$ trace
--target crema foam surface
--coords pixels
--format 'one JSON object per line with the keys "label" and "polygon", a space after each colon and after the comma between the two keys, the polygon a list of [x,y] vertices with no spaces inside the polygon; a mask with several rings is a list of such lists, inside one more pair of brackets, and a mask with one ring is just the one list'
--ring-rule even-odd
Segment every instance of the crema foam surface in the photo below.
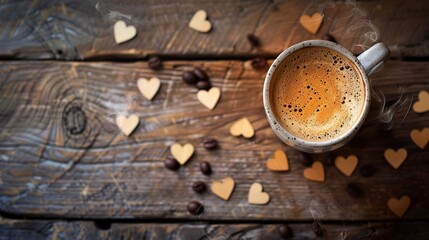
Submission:
{"label": "crema foam surface", "polygon": [[365,93],[364,84],[359,72],[348,58],[333,50],[322,47],[307,47],[298,50],[289,55],[276,69],[272,77],[271,88],[271,104],[273,111],[282,127],[299,138],[311,141],[326,141],[338,137],[353,126],[360,115],[365,102]]}

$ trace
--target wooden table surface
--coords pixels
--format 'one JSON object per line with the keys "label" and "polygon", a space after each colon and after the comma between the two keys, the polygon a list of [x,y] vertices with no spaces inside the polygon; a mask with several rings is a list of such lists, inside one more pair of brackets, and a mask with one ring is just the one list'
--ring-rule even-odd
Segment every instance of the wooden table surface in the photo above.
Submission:
{"label": "wooden table surface", "polygon": [[[428,147],[421,149],[410,139],[410,130],[429,127],[429,113],[415,113],[411,108],[421,90],[429,91],[429,5],[424,1],[293,1],[173,1],[19,1],[7,0],[0,3],[0,239],[119,239],[281,239],[276,230],[279,224],[288,223],[293,230],[295,239],[316,239],[312,222],[320,222],[324,229],[324,239],[427,239],[429,235]],[[392,53],[383,70],[371,77],[373,102],[366,122],[354,139],[343,147],[328,154],[319,154],[311,157],[325,164],[326,182],[311,182],[303,177],[305,155],[280,142],[267,123],[262,103],[262,86],[267,68],[253,69],[248,62],[254,57],[266,57],[269,62],[290,45],[307,39],[319,39],[326,33],[332,34],[341,44],[357,55],[378,41],[386,43]],[[213,86],[221,88],[222,96],[216,108],[210,111],[197,101],[197,89],[182,82],[182,73],[195,67],[206,69]],[[234,178],[236,185],[230,201],[224,201],[209,192],[200,195],[193,192],[190,185],[199,179],[209,184],[228,176]],[[164,168],[164,161],[170,155],[169,146],[176,143],[193,143],[196,148],[194,156],[176,172]],[[358,169],[348,178],[326,161],[330,157],[352,155],[359,157]],[[137,38],[119,45],[114,43],[113,25],[118,19],[137,27]],[[136,85],[137,78],[159,77],[162,87],[152,101],[145,100]],[[213,26],[212,32],[205,34],[191,30],[186,24],[198,9],[205,9]],[[269,171],[265,165],[276,149],[283,149],[287,154],[291,168],[289,172],[278,173]],[[324,21],[318,33],[314,35],[305,31],[298,23],[299,16],[319,11],[324,14]],[[248,189],[253,182],[260,182],[272,200],[265,206],[250,205],[247,201]],[[141,122],[128,138],[121,134],[115,122],[117,114],[137,114]],[[229,132],[232,122],[247,116],[256,131],[254,138],[232,137]],[[386,148],[407,148],[408,158],[397,171],[389,165],[383,155]],[[390,198],[408,195],[412,201],[407,213],[400,219],[389,210],[387,202]],[[203,214],[196,216],[187,213],[186,204],[194,199],[206,206]],[[361,197],[353,198],[346,191],[346,184],[354,182],[364,190]],[[201,142],[208,137],[216,138],[220,144],[219,150],[206,151]],[[164,67],[159,70],[148,69],[148,56],[160,56]],[[377,168],[374,177],[363,177],[358,170],[367,163]],[[198,164],[203,161],[210,162],[214,172],[207,177],[200,172]],[[246,38],[249,33],[255,34],[261,41],[260,47],[251,47]],[[66,119],[81,119],[71,122]]]}

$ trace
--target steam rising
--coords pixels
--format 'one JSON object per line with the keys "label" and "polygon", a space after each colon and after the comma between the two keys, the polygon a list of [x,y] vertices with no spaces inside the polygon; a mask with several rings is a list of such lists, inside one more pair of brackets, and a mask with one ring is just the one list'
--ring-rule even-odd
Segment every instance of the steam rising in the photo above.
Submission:
{"label": "steam rising", "polygon": [[[405,94],[405,90],[402,86],[399,90],[400,96],[398,99],[391,101],[387,101],[385,96],[380,90],[376,89],[372,89],[373,104],[377,104],[378,109],[377,112],[377,116],[374,118],[381,123],[380,128],[387,130],[389,130],[396,126],[396,127],[400,126],[405,119],[409,112],[411,108],[412,104],[412,98],[409,94]],[[395,122],[395,116],[397,116],[397,119],[402,119],[398,122]]]}
{"label": "steam rising", "polygon": [[[338,18],[348,25],[344,27],[337,25],[331,31],[332,34],[338,36],[342,36],[343,39],[352,38],[359,38],[353,42],[358,42],[353,46],[358,48],[362,51],[366,50],[379,40],[380,32],[378,28],[371,22],[369,14],[363,9],[359,7],[357,2],[354,0],[348,0],[341,2],[337,2],[330,0],[326,1],[319,1],[317,9],[321,12],[325,12],[325,9],[337,8],[343,13],[348,13],[348,15]],[[325,15],[327,21],[333,21],[335,20]]]}
{"label": "steam rising", "polygon": [[[359,4],[354,0],[347,0],[343,2],[337,2],[330,0],[318,1],[317,6],[318,11],[323,12],[330,9],[337,8],[343,13],[349,13],[345,16],[341,16],[340,20],[348,25],[344,27],[338,25],[334,25],[330,32],[335,36],[342,36],[343,40],[351,40],[356,43],[351,50],[355,52],[362,52],[369,48],[377,42],[379,42],[380,32],[378,28],[373,24],[367,11],[359,7]],[[398,89],[399,98],[387,101],[385,94],[371,84],[371,89],[373,97],[372,102],[372,108],[376,111],[370,113],[370,120],[374,120],[378,121],[380,128],[387,130],[400,126],[408,114],[412,104],[412,96],[406,93],[406,89],[402,87]],[[335,20],[325,15],[325,20],[329,21],[333,21]],[[375,71],[379,71],[383,68],[382,66]]]}
{"label": "steam rising", "polygon": [[365,10],[358,8],[356,1],[345,1],[352,9],[350,17],[352,19],[347,27],[347,33],[346,31],[347,36],[351,37],[355,37],[357,32],[365,32],[359,36],[359,43],[354,46],[360,47],[362,50],[366,50],[379,40],[380,33],[377,27],[372,23],[368,14]]}
{"label": "steam rising", "polygon": [[126,18],[131,21],[132,17],[131,15],[127,15],[120,12],[111,10],[104,2],[104,1],[101,0],[97,2],[95,6],[96,10],[103,16],[107,16],[108,19],[113,20],[122,18]]}

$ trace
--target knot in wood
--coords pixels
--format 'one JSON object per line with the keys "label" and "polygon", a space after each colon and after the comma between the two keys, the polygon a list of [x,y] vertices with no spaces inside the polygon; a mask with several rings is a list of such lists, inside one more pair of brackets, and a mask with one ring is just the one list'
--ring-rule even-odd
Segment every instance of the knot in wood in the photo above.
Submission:
{"label": "knot in wood", "polygon": [[78,135],[82,133],[85,129],[86,127],[87,119],[85,114],[81,107],[75,103],[71,103],[66,106],[64,111],[63,114],[63,124],[65,127],[66,131],[73,135]]}

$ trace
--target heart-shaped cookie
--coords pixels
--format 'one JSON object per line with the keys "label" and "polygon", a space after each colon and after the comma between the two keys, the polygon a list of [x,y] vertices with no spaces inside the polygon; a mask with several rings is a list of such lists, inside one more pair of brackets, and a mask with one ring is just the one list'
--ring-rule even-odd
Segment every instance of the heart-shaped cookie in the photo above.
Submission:
{"label": "heart-shaped cookie", "polygon": [[155,96],[159,89],[161,85],[161,83],[159,79],[155,77],[154,77],[149,80],[148,80],[145,78],[139,78],[137,82],[138,89],[139,89],[142,94],[146,99],[150,100]]}
{"label": "heart-shaped cookie", "polygon": [[398,169],[405,160],[407,156],[407,150],[403,148],[401,148],[396,151],[392,149],[386,149],[384,153],[384,156],[385,158],[394,169]]}
{"label": "heart-shaped cookie", "polygon": [[170,147],[170,151],[171,153],[178,162],[182,165],[184,165],[190,158],[193,155],[194,151],[194,147],[192,144],[188,143],[184,145],[183,146],[177,143],[175,143]]}
{"label": "heart-shaped cookie", "polygon": [[205,18],[207,18],[207,14],[206,11],[202,10],[198,10],[193,16],[188,26],[192,29],[193,29],[200,32],[208,32],[210,31],[212,26],[210,22]]}
{"label": "heart-shaped cookie", "polygon": [[429,128],[425,128],[420,131],[416,129],[414,129],[410,132],[410,136],[412,140],[416,145],[422,149],[424,149],[427,144],[428,144],[429,140]]}
{"label": "heart-shaped cookie", "polygon": [[129,136],[134,130],[137,126],[139,122],[139,118],[137,115],[133,115],[127,116],[119,115],[117,116],[116,117],[116,123],[119,128],[124,135]]}
{"label": "heart-shaped cookie", "polygon": [[125,22],[121,20],[119,21],[117,21],[114,25],[114,34],[115,42],[118,44],[128,41],[132,39],[136,36],[137,32],[135,27],[130,25],[130,26],[127,27]]}
{"label": "heart-shaped cookie", "polygon": [[247,118],[243,118],[239,120],[238,120],[230,127],[230,131],[231,135],[235,136],[239,136],[241,135],[246,138],[250,138],[254,136],[254,130],[250,122]]}
{"label": "heart-shaped cookie", "polygon": [[302,15],[299,20],[301,26],[311,33],[314,34],[316,34],[320,27],[323,20],[323,15],[321,15],[318,11],[311,16],[306,15]]}
{"label": "heart-shaped cookie", "polygon": [[211,190],[213,194],[226,201],[229,200],[230,197],[234,189],[235,185],[235,184],[234,180],[230,177],[227,177],[219,181],[213,181],[211,185]]}
{"label": "heart-shaped cookie", "polygon": [[335,159],[335,165],[340,172],[349,177],[351,176],[358,164],[358,159],[355,155],[351,155],[346,158],[340,156]]}
{"label": "heart-shaped cookie", "polygon": [[248,197],[248,203],[251,204],[263,205],[268,203],[270,199],[270,195],[266,192],[263,192],[263,188],[261,184],[259,183],[253,183],[250,188],[249,190]]}
{"label": "heart-shaped cookie", "polygon": [[220,89],[215,87],[212,87],[209,91],[203,90],[198,91],[197,96],[198,100],[207,108],[213,110],[216,105],[220,97],[221,93]]}
{"label": "heart-shaped cookie", "polygon": [[422,113],[428,111],[429,111],[429,93],[426,91],[420,91],[418,95],[418,98],[419,100],[413,104],[413,110],[417,113]]}
{"label": "heart-shaped cookie", "polygon": [[274,158],[273,159],[269,159],[266,164],[268,169],[274,171],[288,171],[289,169],[289,165],[287,157],[284,151],[280,150],[276,150],[274,154]]}
{"label": "heart-shaped cookie", "polygon": [[304,177],[309,180],[314,181],[322,182],[325,180],[325,176],[323,164],[321,162],[317,161],[315,161],[312,165],[312,166],[313,167],[304,169]]}
{"label": "heart-shaped cookie", "polygon": [[403,216],[408,209],[411,203],[411,200],[409,196],[405,195],[403,195],[399,200],[395,198],[390,198],[387,203],[389,208],[394,214],[400,218]]}

